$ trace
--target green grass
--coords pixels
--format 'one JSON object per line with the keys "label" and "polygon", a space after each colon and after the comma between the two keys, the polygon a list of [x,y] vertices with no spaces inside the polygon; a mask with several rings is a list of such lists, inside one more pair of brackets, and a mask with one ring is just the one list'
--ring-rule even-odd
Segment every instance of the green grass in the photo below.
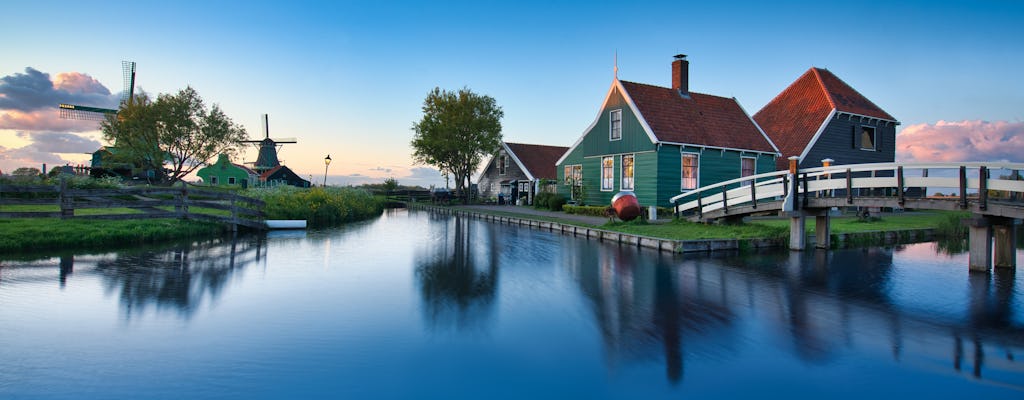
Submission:
{"label": "green grass", "polygon": [[0,253],[28,252],[53,249],[61,250],[133,245],[192,238],[205,238],[214,237],[225,232],[225,228],[220,224],[197,221],[189,221],[173,219],[129,220],[119,221],[73,220],[63,220],[55,218],[39,218],[35,219],[0,219]]}
{"label": "green grass", "polygon": [[738,224],[734,225],[704,224],[678,220],[674,220],[666,223],[658,223],[654,224],[636,221],[624,222],[613,222],[605,224],[600,228],[614,231],[664,239],[681,240],[723,239],[783,239],[788,237],[788,225],[782,227],[757,224]]}
{"label": "green grass", "polygon": [[379,216],[383,210],[383,201],[363,189],[330,187],[326,188],[319,187],[306,189],[287,186],[272,188],[249,189],[240,194],[257,198],[267,202],[264,211],[267,219],[306,220],[309,227],[329,227]]}
{"label": "green grass", "polygon": [[[869,221],[862,221],[853,216],[831,217],[831,232],[835,234],[880,231],[893,231],[915,229],[936,229],[944,224],[948,224],[950,219],[958,220],[967,216],[967,213],[939,211],[931,211],[927,212],[916,212],[904,214],[885,215],[880,218]],[[790,221],[787,217],[782,219],[759,220],[753,221],[748,225],[761,225],[779,228],[788,229]],[[808,233],[814,232],[814,217],[808,217],[805,225]]]}

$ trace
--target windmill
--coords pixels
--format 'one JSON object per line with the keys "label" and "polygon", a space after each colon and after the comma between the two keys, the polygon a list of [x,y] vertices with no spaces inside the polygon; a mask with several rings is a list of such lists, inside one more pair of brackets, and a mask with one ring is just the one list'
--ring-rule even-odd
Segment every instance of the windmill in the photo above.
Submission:
{"label": "windmill", "polygon": [[248,140],[240,141],[240,143],[249,143],[258,145],[259,151],[256,162],[254,163],[253,168],[258,174],[274,168],[280,165],[277,153],[281,145],[298,143],[295,138],[277,138],[273,139],[269,137],[268,114],[262,114],[262,128],[265,138],[260,140]]}
{"label": "windmill", "polygon": [[[100,121],[104,120],[107,115],[116,115],[119,110],[62,103],[59,106],[60,118],[65,119],[81,120]],[[132,61],[122,61],[122,68],[124,80],[124,90],[122,93],[120,104],[124,104],[134,99],[135,69],[136,63]]]}

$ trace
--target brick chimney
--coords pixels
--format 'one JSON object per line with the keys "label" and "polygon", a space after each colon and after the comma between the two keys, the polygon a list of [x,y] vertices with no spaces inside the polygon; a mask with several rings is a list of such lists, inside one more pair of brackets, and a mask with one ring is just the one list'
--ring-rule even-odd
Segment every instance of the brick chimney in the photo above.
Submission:
{"label": "brick chimney", "polygon": [[677,90],[681,96],[688,97],[688,85],[689,63],[686,59],[686,55],[682,54],[678,54],[674,56],[674,60],[672,64],[672,88]]}

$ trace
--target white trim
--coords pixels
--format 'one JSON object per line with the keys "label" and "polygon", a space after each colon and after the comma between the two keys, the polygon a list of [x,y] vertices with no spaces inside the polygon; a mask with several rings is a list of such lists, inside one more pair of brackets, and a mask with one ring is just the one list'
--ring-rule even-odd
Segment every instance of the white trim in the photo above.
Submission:
{"label": "white trim", "polygon": [[[702,154],[698,152],[691,152],[680,150],[681,157],[680,162],[680,191],[687,190],[694,190],[700,188],[700,176],[701,170],[700,165],[700,161]],[[694,178],[695,180],[695,188],[683,188],[683,178],[682,174],[683,170],[682,159],[689,155],[695,156],[696,160],[696,174]]]}
{"label": "white trim", "polygon": [[507,155],[511,155],[516,164],[519,168],[526,176],[530,180],[536,180],[536,179],[521,161],[517,155],[507,146],[506,142],[502,141],[502,145],[505,149]]}
{"label": "white trim", "polygon": [[682,147],[687,146],[697,148],[703,151],[709,149],[713,150],[730,151],[761,154],[774,156],[778,157],[782,156],[778,153],[774,153],[748,149],[744,149],[723,147],[703,145],[691,144],[675,142],[660,142],[660,144],[667,145],[678,146]]}
{"label": "white trim", "polygon": [[836,111],[840,115],[848,115],[852,117],[857,117],[863,119],[882,121],[892,123],[895,125],[900,125],[901,123],[899,121],[876,117],[859,114],[849,112],[841,111]]}
{"label": "white trim", "polygon": [[829,115],[822,123],[815,134],[805,147],[799,157],[797,162],[799,166],[808,154],[810,150],[814,146],[821,136],[828,125],[836,115],[837,111],[834,107]]}
{"label": "white trim", "polygon": [[[623,133],[623,127],[622,108],[617,108],[619,109],[609,110],[609,142],[614,141],[621,141]],[[614,138],[612,135],[614,131],[613,119],[616,112],[618,115],[618,120],[619,124],[618,129],[618,137]]]}
{"label": "white trim", "polygon": [[643,117],[639,112],[631,98],[625,90],[617,76],[613,81],[600,108],[596,118],[593,121],[583,132],[583,133],[569,149],[556,161],[556,165],[562,164],[565,160],[582,142],[585,138],[594,128],[602,116],[615,89],[617,89],[630,108],[631,112],[635,115],[647,134],[653,145],[659,143],[651,128]]}
{"label": "white trim", "polygon": [[[634,153],[630,153],[618,155],[620,159],[619,166],[619,172],[620,190],[626,190],[635,191],[636,162],[636,158]],[[632,165],[633,173],[630,179],[632,186],[628,189],[624,187],[623,183],[625,182],[624,177],[623,171],[625,166],[624,159],[626,156],[630,156],[632,159]]]}
{"label": "white trim", "polygon": [[746,110],[742,106],[734,96],[732,99],[740,108],[742,112],[746,115],[761,134],[767,141],[772,147],[775,151],[778,157],[781,157],[781,153],[778,148],[770,138],[763,130]]}
{"label": "white trim", "polygon": [[[599,174],[600,183],[599,187],[601,192],[609,192],[615,190],[614,180],[615,162],[615,156],[605,156],[601,158],[600,167],[600,176]],[[610,185],[607,189],[605,186],[605,159],[611,160],[611,180]]]}

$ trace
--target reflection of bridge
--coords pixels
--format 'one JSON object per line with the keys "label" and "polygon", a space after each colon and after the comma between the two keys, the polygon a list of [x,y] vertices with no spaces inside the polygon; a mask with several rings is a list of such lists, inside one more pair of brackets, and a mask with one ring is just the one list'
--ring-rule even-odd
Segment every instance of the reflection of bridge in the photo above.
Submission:
{"label": "reflection of bridge", "polygon": [[[970,253],[969,265],[972,270],[988,270],[993,263],[992,241],[995,237],[995,266],[1016,267],[1014,228],[1024,216],[1024,183],[1019,176],[1024,164],[1014,163],[931,163],[927,164],[889,163],[829,166],[830,160],[825,160],[825,167],[797,170],[795,159],[790,158],[790,170],[749,176],[703,187],[671,198],[677,214],[688,213],[693,220],[738,219],[755,213],[774,212],[791,218],[790,245],[791,250],[802,250],[805,246],[804,218],[815,216],[817,248],[830,247],[830,212],[833,207],[889,208],[898,209],[962,210],[972,212],[972,217],[966,221],[969,225]],[[928,196],[927,192],[939,189],[950,190],[950,197]]]}

